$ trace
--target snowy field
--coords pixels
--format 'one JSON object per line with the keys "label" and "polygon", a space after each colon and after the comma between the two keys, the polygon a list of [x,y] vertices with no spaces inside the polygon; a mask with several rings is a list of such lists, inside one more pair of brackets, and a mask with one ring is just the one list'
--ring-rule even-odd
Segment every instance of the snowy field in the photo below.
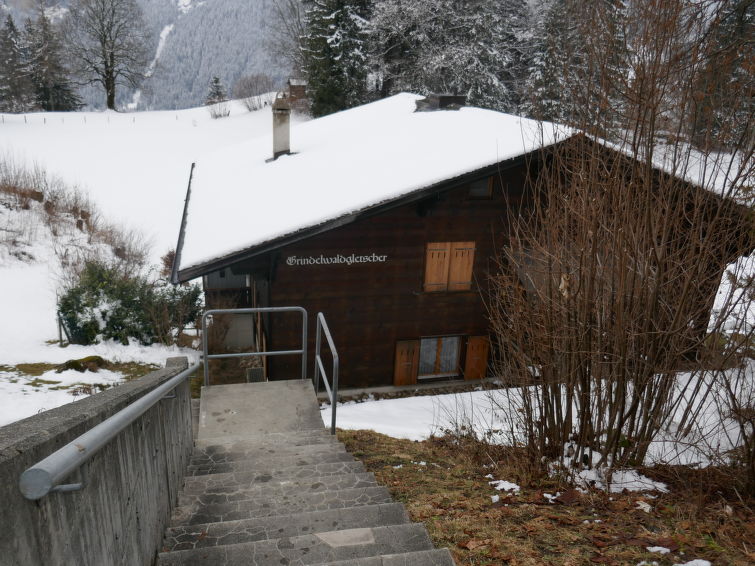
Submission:
{"label": "snowy field", "polygon": [[[56,321],[56,290],[58,279],[57,260],[51,245],[54,239],[47,226],[35,226],[33,244],[24,250],[36,259],[30,263],[0,253],[0,311],[3,315],[3,322],[0,326],[0,426],[70,402],[84,394],[80,385],[111,385],[124,379],[121,373],[105,370],[81,373],[70,370],[60,373],[50,370],[37,377],[23,374],[14,367],[19,364],[60,364],[68,360],[94,355],[98,355],[111,362],[134,362],[163,366],[167,357],[185,355],[193,359],[197,357],[197,351],[157,345],[148,347],[133,343],[127,346],[111,342],[90,346],[71,345],[63,349],[52,343],[59,336]],[[32,213],[25,213],[15,220],[31,224],[35,221]],[[6,219],[0,214],[0,224]],[[58,239],[66,236],[58,233]]]}
{"label": "snowy field", "polygon": [[[166,112],[123,113],[107,112],[47,113],[20,115],[0,114],[0,157],[31,167],[37,166],[86,192],[102,212],[107,221],[141,231],[151,242],[151,261],[155,262],[176,243],[191,163],[202,153],[269,132],[272,122],[269,108],[249,113],[238,103],[231,103],[231,117],[213,121],[206,108]],[[51,371],[39,376],[22,375],[15,369],[16,364],[33,363],[59,364],[67,360],[98,354],[110,362],[134,362],[163,365],[167,357],[178,355],[196,356],[196,351],[158,346],[148,347],[107,343],[89,347],[73,346],[62,348],[48,342],[57,340],[56,295],[60,275],[52,246],[67,245],[61,234],[53,236],[45,226],[32,226],[33,218],[20,216],[10,219],[7,212],[0,222],[27,223],[28,251],[35,261],[26,262],[0,254],[0,311],[4,319],[0,327],[0,426],[80,398],[71,394],[77,384],[112,384],[122,380],[122,374],[105,370],[96,373],[67,371],[60,374]]]}
{"label": "snowy field", "polygon": [[270,132],[272,127],[272,119],[269,107],[250,113],[238,102],[230,102],[230,117],[214,120],[205,107],[178,111],[122,113],[111,112],[37,113],[22,115],[0,114],[0,156],[29,165],[39,164],[48,172],[84,189],[100,207],[108,221],[141,230],[152,242],[152,257],[156,260],[176,245],[191,164],[201,155]]}

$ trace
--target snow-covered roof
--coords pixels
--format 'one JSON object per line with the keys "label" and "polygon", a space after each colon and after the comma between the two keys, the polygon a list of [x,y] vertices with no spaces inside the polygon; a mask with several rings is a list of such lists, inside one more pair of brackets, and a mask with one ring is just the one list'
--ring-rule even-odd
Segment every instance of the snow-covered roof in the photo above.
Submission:
{"label": "snow-covered roof", "polygon": [[417,94],[400,94],[376,102],[291,126],[291,153],[272,161],[272,124],[269,135],[252,139],[206,156],[196,163],[191,183],[179,270],[203,265],[364,209],[395,200],[416,191],[520,156],[569,136],[566,130],[553,125],[484,109],[465,107],[455,111],[415,112]]}

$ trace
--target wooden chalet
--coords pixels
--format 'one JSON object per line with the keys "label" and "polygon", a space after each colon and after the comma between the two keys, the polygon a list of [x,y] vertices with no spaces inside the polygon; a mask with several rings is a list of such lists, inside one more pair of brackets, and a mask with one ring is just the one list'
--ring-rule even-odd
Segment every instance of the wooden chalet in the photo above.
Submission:
{"label": "wooden chalet", "polygon": [[[497,246],[505,242],[507,208],[521,203],[528,171],[540,151],[571,136],[553,126],[486,110],[460,107],[463,101],[455,98],[426,98],[405,94],[294,126],[289,149],[267,136],[218,153],[196,164],[189,186],[174,270],[174,283],[202,277],[208,308],[239,306],[303,306],[310,314],[311,343],[316,312],[324,312],[339,349],[342,387],[405,385],[436,379],[476,379],[487,376],[491,346],[483,295]],[[241,327],[231,334],[231,345],[244,349],[251,340],[270,350],[296,348],[301,333],[296,317],[256,317],[254,333]],[[297,376],[299,359],[276,357],[268,359],[266,370],[271,379]],[[275,128],[288,128],[285,99],[273,106]],[[279,159],[271,160],[273,143]]]}

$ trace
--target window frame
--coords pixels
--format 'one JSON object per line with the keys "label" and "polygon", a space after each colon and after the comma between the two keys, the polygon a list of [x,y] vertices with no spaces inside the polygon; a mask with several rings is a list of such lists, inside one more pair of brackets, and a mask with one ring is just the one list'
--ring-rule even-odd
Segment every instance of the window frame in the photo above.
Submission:
{"label": "window frame", "polygon": [[[420,381],[460,376],[462,372],[462,353],[465,334],[448,334],[450,335],[428,336],[423,336],[418,339],[418,355],[416,380]],[[456,339],[455,366],[453,371],[447,372],[443,372],[439,371],[441,366],[443,347],[443,341],[448,339]],[[434,372],[429,374],[421,374],[422,358],[422,345],[424,341],[436,340],[435,360],[433,368]]]}

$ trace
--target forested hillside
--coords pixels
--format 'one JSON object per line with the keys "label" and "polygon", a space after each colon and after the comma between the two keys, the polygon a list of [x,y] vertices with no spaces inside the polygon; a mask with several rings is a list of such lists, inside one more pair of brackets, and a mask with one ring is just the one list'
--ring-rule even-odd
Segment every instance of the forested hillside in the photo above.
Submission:
{"label": "forested hillside", "polygon": [[[284,65],[276,62],[265,47],[272,17],[274,0],[138,0],[144,14],[149,42],[147,49],[154,66],[147,72],[148,76],[141,86],[137,105],[130,107],[137,110],[187,108],[203,104],[211,78],[217,75],[229,90],[241,76],[264,72],[280,82],[287,74]],[[36,0],[0,0],[0,16],[12,15],[18,27],[23,29],[25,20],[36,15]],[[100,88],[92,85],[80,88],[79,93],[89,108],[103,108],[106,100]],[[119,108],[132,103],[135,89],[121,88],[117,93],[116,101]],[[47,14],[64,14],[70,0],[48,2]],[[159,47],[159,57],[155,59]]]}

